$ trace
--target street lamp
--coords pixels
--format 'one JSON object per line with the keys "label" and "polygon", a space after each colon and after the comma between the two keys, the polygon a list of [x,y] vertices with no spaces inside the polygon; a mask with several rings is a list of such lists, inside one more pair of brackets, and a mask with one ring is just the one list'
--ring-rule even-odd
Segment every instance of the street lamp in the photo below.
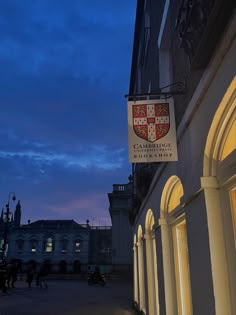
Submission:
{"label": "street lamp", "polygon": [[8,198],[8,203],[6,205],[6,211],[4,213],[4,236],[2,248],[2,260],[3,262],[6,257],[7,247],[7,239],[8,229],[8,225],[10,221],[12,213],[10,211],[10,203],[11,197],[14,202],[16,199],[16,197],[14,192],[10,192]]}

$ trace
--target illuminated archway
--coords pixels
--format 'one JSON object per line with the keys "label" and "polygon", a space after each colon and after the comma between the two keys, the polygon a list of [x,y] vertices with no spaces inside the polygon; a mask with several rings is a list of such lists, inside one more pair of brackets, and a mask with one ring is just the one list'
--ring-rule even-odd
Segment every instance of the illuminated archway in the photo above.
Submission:
{"label": "illuminated archway", "polygon": [[185,216],[183,211],[179,213],[177,212],[181,204],[181,199],[184,194],[183,186],[180,180],[177,176],[171,176],[166,183],[163,189],[160,206],[161,214],[160,225],[161,223],[162,243],[163,252],[164,274],[166,304],[166,314],[192,314],[192,309],[189,268],[187,244],[187,237]]}
{"label": "illuminated archway", "polygon": [[223,98],[216,112],[211,125],[208,135],[207,139],[204,153],[203,174],[204,177],[209,176],[216,176],[219,171],[220,165],[222,160],[223,160],[231,154],[235,154],[236,144],[235,136],[235,132],[236,124],[235,126],[236,112],[236,77],[234,77]]}
{"label": "illuminated archway", "polygon": [[177,176],[171,176],[165,185],[165,186],[162,193],[160,209],[161,209],[161,213],[160,214],[161,218],[166,218],[170,212],[171,212],[181,203],[181,199],[184,193],[182,184],[180,180]]}
{"label": "illuminated archway", "polygon": [[204,190],[206,205],[208,225],[210,249],[212,269],[213,284],[215,299],[216,314],[227,314],[231,315],[236,313],[236,301],[235,303],[236,287],[235,279],[236,277],[236,255],[235,251],[236,233],[235,215],[236,211],[236,175],[235,171],[236,167],[236,96],[236,77],[234,77],[219,105],[212,122],[208,135],[204,152],[203,171],[203,176],[201,179],[201,185]]}
{"label": "illuminated archway", "polygon": [[158,289],[157,266],[156,243],[154,226],[155,222],[153,213],[151,209],[149,209],[146,215],[145,226],[145,231],[146,253],[147,272],[148,292],[149,314],[150,315],[158,315],[159,313],[159,302],[158,295],[159,297]]}

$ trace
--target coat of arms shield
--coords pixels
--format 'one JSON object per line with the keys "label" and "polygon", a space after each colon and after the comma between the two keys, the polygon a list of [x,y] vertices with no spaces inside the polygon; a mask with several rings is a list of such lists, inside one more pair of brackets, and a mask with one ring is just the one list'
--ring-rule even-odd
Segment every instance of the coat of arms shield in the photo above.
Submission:
{"label": "coat of arms shield", "polygon": [[169,103],[159,103],[157,104],[141,104],[132,106],[133,126],[134,131],[136,135],[140,138],[144,139],[152,143],[163,137],[168,134],[170,128],[170,124]]}

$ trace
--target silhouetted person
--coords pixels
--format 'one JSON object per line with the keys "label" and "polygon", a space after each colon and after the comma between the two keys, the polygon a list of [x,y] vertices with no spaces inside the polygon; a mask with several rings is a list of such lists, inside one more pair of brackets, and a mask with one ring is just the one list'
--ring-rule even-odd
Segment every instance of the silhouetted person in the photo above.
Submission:
{"label": "silhouetted person", "polygon": [[17,281],[18,267],[18,263],[16,262],[11,262],[6,265],[6,272],[7,284],[8,288],[12,287],[13,289],[15,286],[15,282]]}
{"label": "silhouetted person", "polygon": [[92,276],[95,281],[98,280],[102,279],[102,277],[99,266],[95,266],[94,273],[93,272]]}
{"label": "silhouetted person", "polygon": [[2,291],[2,293],[7,293],[6,278],[7,278],[6,273],[6,267],[3,263],[0,267],[0,287]]}
{"label": "silhouetted person", "polygon": [[15,288],[15,282],[17,281],[18,271],[19,267],[17,262],[14,262],[12,267],[11,276],[11,287],[14,288]]}
{"label": "silhouetted person", "polygon": [[26,281],[28,285],[28,288],[31,288],[31,286],[34,276],[34,268],[32,264],[31,263],[28,267],[26,274]]}
{"label": "silhouetted person", "polygon": [[46,263],[45,262],[41,264],[37,277],[37,285],[41,288],[48,288],[47,281],[48,271],[48,267]]}

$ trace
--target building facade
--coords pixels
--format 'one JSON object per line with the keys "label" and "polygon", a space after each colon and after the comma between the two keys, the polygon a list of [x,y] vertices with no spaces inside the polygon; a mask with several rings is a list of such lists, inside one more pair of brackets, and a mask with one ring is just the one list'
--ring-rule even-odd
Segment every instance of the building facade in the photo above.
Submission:
{"label": "building facade", "polygon": [[130,204],[132,193],[132,186],[131,182],[127,184],[114,184],[112,193],[108,193],[109,203],[109,210],[112,222],[112,263],[114,272],[125,273],[132,273],[132,227],[129,220],[129,212]]}
{"label": "building facade", "polygon": [[162,99],[164,90],[174,99],[177,133],[178,161],[174,162],[141,163],[133,165],[133,202],[129,212],[133,228],[134,301],[137,309],[143,314],[156,315],[162,314],[173,315],[232,315],[236,314],[236,148],[236,24],[235,1],[214,0],[210,1],[170,0],[137,0],[137,7],[130,84],[129,101],[145,94],[150,100],[154,94]]}
{"label": "building facade", "polygon": [[110,273],[113,271],[112,258],[112,227],[108,226],[92,226],[91,228],[90,226],[89,239],[89,251],[88,264],[88,268],[90,271],[95,269],[95,266],[100,266],[100,271],[104,273]]}
{"label": "building facade", "polygon": [[[18,201],[14,215],[9,222],[4,222],[4,213],[2,212],[0,223],[1,248],[3,248],[4,238],[6,242],[6,260],[9,262],[14,260],[18,261],[23,272],[27,267],[28,263],[34,263],[36,266],[45,261],[47,262],[51,273],[75,273],[86,272],[93,269],[95,265],[100,265],[105,272],[110,272],[112,268],[111,263],[111,227],[94,226],[90,226],[88,220],[86,224],[79,224],[73,220],[38,220],[31,223],[20,225],[21,215],[21,207]],[[0,251],[3,259],[4,252]]]}

